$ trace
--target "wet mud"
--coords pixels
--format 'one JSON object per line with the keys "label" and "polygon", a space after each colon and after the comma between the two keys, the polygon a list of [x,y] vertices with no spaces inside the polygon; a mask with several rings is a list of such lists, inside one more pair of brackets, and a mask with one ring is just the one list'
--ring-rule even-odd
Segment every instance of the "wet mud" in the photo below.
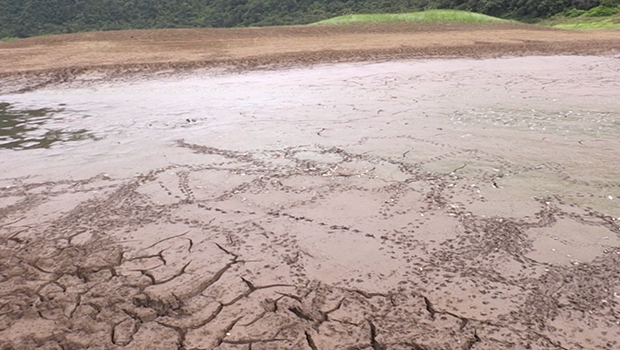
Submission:
{"label": "wet mud", "polygon": [[0,349],[459,349],[617,349],[620,345],[620,190],[619,177],[620,133],[620,60],[612,57],[528,57],[508,59],[412,61],[346,64],[215,76],[203,73],[175,78],[156,78],[67,89],[54,88],[0,97],[6,111],[48,111],[53,117],[40,123],[65,123],[70,130],[84,130],[93,138],[60,140],[47,148],[7,147],[0,150]]}

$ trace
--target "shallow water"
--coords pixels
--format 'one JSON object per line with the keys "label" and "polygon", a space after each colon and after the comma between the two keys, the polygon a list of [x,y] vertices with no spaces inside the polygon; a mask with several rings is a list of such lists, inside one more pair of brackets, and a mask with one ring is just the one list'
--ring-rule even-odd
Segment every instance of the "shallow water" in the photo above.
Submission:
{"label": "shallow water", "polygon": [[[494,349],[508,344],[535,349],[580,348],[612,349],[619,335],[620,269],[620,59],[608,57],[527,57],[505,59],[412,61],[323,65],[295,69],[224,74],[197,72],[178,76],[45,89],[22,94],[0,96],[3,119],[0,176],[0,223],[8,260],[16,270],[44,264],[27,283],[45,283],[45,269],[57,269],[79,293],[78,303],[45,304],[49,310],[80,310],[87,299],[98,306],[101,295],[111,295],[99,307],[119,322],[87,338],[98,344],[134,344],[136,349],[154,347],[148,339],[160,337],[163,350],[176,338],[186,348],[210,348],[217,344],[241,345],[272,329],[291,329],[259,344],[292,348],[311,339],[327,348],[362,347],[371,329],[380,329],[368,344],[417,345],[423,348],[453,348],[453,344],[476,344],[477,349]],[[0,336],[15,342],[29,334],[16,310],[0,332]],[[64,334],[64,325],[41,320],[50,334]],[[308,322],[316,318],[333,328],[319,334]],[[106,293],[81,287],[97,279]],[[28,255],[23,245],[39,245],[41,254]],[[133,314],[152,312],[135,327]],[[18,288],[10,297],[30,305]],[[82,323],[71,311],[67,322]],[[82,275],[75,277],[67,266],[74,266]],[[115,272],[108,280],[100,276],[107,270]],[[133,305],[114,304],[132,297]],[[404,322],[401,312],[415,318]],[[200,313],[220,309],[208,317]],[[201,317],[215,322],[191,321]],[[59,137],[46,138],[51,130]]]}
{"label": "shallow water", "polygon": [[90,138],[95,139],[86,129],[76,130],[67,129],[62,125],[58,125],[65,122],[63,118],[55,118],[55,116],[63,111],[62,109],[55,110],[46,108],[25,110],[17,110],[11,107],[10,103],[0,103],[0,149],[6,149],[21,150],[39,148],[49,148],[54,144],[82,140]]}

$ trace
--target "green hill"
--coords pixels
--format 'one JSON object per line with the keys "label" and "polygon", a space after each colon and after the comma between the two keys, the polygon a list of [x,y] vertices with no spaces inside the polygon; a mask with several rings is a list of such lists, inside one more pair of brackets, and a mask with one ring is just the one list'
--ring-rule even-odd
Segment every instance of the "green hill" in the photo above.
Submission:
{"label": "green hill", "polygon": [[384,22],[416,22],[425,23],[448,22],[473,23],[486,23],[509,22],[508,20],[471,12],[456,10],[429,10],[425,11],[397,14],[356,14],[341,16],[312,23],[315,24],[338,24]]}
{"label": "green hill", "polygon": [[501,18],[534,22],[574,8],[585,11],[601,5],[614,6],[620,4],[619,0],[399,0],[0,0],[0,38],[24,37],[48,34],[57,34],[88,31],[134,29],[176,28],[293,25],[314,23],[329,18],[354,14],[377,14],[382,13],[401,14],[434,9],[452,9],[479,13]]}

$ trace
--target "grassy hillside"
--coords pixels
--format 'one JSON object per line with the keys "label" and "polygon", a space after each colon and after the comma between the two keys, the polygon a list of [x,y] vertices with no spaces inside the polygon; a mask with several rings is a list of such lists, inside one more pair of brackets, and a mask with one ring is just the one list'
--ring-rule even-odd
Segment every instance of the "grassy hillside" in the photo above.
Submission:
{"label": "grassy hillside", "polygon": [[[413,22],[428,23],[447,22],[470,23],[488,23],[515,22],[513,21],[472,12],[455,10],[429,10],[425,11],[397,14],[355,14],[340,16],[312,23],[312,25],[385,22]],[[599,6],[587,11],[572,9],[561,13],[549,19],[541,21],[537,24],[544,26],[562,29],[588,30],[597,29],[620,29],[620,5],[616,7],[605,7]]]}
{"label": "grassy hillside", "polygon": [[620,5],[615,7],[607,7],[599,6],[587,11],[573,9],[568,11],[563,12],[547,20],[540,22],[541,26],[542,25],[563,29],[589,30],[594,29],[620,29]]}
{"label": "grassy hillside", "polygon": [[[405,13],[434,9],[460,10],[529,22],[536,22],[572,8],[589,10],[600,5],[617,6],[620,0],[391,0],[198,0],[0,0],[0,38],[25,37],[41,35],[107,30],[171,28],[236,27],[256,26],[297,25],[312,23],[328,18],[359,13]],[[423,19],[403,15],[405,20],[424,21],[485,21],[489,20],[472,17],[462,19],[462,14],[446,12],[425,13]],[[349,16],[349,21],[356,21],[356,16]]]}
{"label": "grassy hillside", "polygon": [[343,24],[354,23],[385,22],[419,22],[424,23],[447,22],[474,23],[483,23],[508,22],[508,20],[471,12],[455,10],[431,10],[427,11],[397,14],[356,14],[341,16],[312,23],[315,24]]}

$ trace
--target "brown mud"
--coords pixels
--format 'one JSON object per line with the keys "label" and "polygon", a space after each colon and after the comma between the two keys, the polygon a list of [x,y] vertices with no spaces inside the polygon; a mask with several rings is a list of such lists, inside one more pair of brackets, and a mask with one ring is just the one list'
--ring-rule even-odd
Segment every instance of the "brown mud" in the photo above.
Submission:
{"label": "brown mud", "polygon": [[49,85],[85,80],[103,80],[144,73],[174,73],[200,68],[218,68],[238,70],[276,68],[323,63],[351,62],[419,58],[481,58],[538,55],[585,55],[616,54],[620,52],[620,30],[568,31],[515,23],[501,24],[442,24],[384,23],[328,26],[295,26],[227,29],[171,29],[98,32],[36,37],[0,43],[0,93],[32,90]]}
{"label": "brown mud", "polygon": [[[40,88],[35,91],[0,96],[4,113],[24,127],[18,133],[6,134],[0,156],[0,349],[457,349],[617,349],[620,345],[620,171],[619,58],[562,56],[474,60],[444,60],[355,63],[219,75],[197,71],[178,76],[164,76]],[[40,141],[46,130],[82,131],[93,137]]]}

